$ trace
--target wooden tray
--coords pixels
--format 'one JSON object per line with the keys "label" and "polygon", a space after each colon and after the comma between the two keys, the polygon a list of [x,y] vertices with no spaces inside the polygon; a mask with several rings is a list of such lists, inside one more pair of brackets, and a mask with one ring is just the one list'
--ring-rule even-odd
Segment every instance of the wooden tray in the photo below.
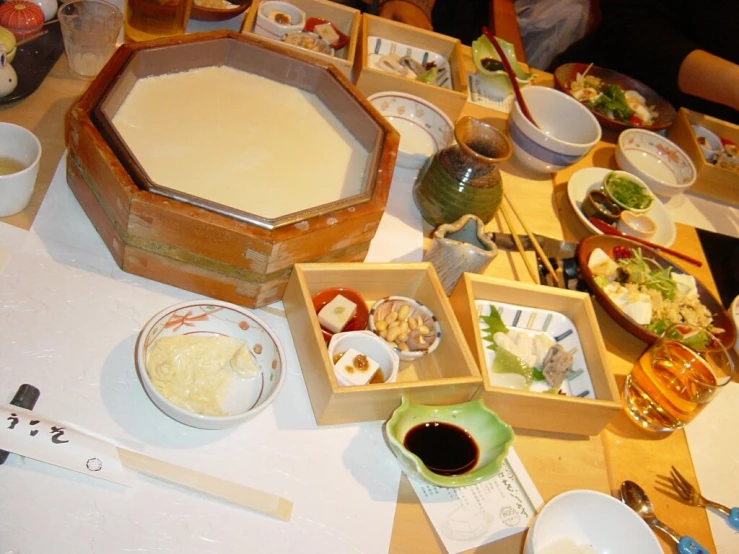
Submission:
{"label": "wooden tray", "polygon": [[[322,61],[331,63],[339,69],[350,81],[354,82],[354,61],[356,54],[361,16],[360,11],[332,2],[326,2],[319,0],[290,0],[290,3],[304,11],[308,17],[319,17],[327,20],[334,24],[340,31],[349,37],[349,43],[332,56],[310,51],[296,46],[279,42],[282,46],[301,53],[305,55],[314,57]],[[249,34],[255,34],[255,24],[260,5],[262,0],[253,0],[242,27],[242,33]]]}
{"label": "wooden tray", "polygon": [[[478,394],[482,383],[477,367],[436,273],[430,263],[393,263],[359,264],[336,263],[332,264],[296,264],[283,297],[284,306],[308,391],[316,421],[320,425],[348,423],[387,419],[400,403],[402,396],[407,396],[415,402],[430,404],[450,404],[469,400]],[[362,386],[342,387],[338,385],[311,299],[317,293],[329,287],[344,287],[353,289],[360,293],[369,306],[379,299],[389,295],[400,295],[414,298],[423,303],[433,311],[442,326],[442,337],[438,348],[433,353],[411,362],[401,361],[397,382]]]}
{"label": "wooden tray", "polygon": [[716,166],[706,161],[704,157],[692,128],[693,124],[702,126],[714,132],[720,137],[730,139],[739,145],[739,126],[683,108],[679,108],[674,125],[668,130],[668,137],[681,147],[692,160],[697,170],[696,182],[689,190],[694,193],[700,194],[716,200],[739,206],[739,172],[733,171]]}
{"label": "wooden tray", "polygon": [[[481,394],[487,405],[514,427],[544,431],[585,435],[597,435],[621,409],[618,392],[613,374],[606,364],[606,352],[590,297],[584,293],[487,277],[465,273],[450,297],[450,302],[482,375],[483,387]],[[577,332],[592,386],[592,399],[494,387],[490,381],[475,300],[486,300],[526,308],[556,312],[570,319]]]}
{"label": "wooden tray", "polygon": [[[356,82],[358,87],[366,96],[385,91],[398,91],[421,97],[430,102],[446,113],[453,122],[457,120],[468,98],[466,78],[460,40],[371,15],[363,14],[355,64]],[[408,79],[387,73],[368,66],[369,47],[368,42],[369,37],[379,37],[411,47],[425,50],[442,56],[448,61],[451,75],[451,89]]]}

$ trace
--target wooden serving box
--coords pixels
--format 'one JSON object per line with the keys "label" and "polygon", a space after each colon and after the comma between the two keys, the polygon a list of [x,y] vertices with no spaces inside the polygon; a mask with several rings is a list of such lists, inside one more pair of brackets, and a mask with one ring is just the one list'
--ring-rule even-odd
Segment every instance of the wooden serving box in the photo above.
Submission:
{"label": "wooden serving box", "polygon": [[[585,293],[506,280],[465,273],[450,297],[450,302],[472,353],[479,367],[483,382],[482,397],[488,406],[514,427],[551,432],[585,435],[597,435],[621,409],[620,400],[614,376],[606,364],[606,351],[590,297]],[[556,312],[568,318],[576,328],[595,397],[591,399],[495,387],[491,385],[476,307],[475,299]]]}
{"label": "wooden serving box", "polygon": [[674,125],[668,130],[668,137],[681,147],[692,160],[697,170],[697,177],[694,185],[690,188],[690,192],[700,194],[722,202],[727,202],[739,207],[739,172],[733,171],[716,166],[708,162],[703,155],[691,125],[699,125],[712,131],[720,137],[730,139],[739,145],[739,126],[683,108],[679,108]]}
{"label": "wooden serving box", "polygon": [[[273,42],[226,31],[218,31],[121,46],[69,113],[66,132],[68,150],[67,177],[70,187],[118,264],[125,271],[209,296],[254,308],[280,300],[295,262],[363,261],[384,212],[397,153],[398,134],[368,103],[334,66],[283,48]],[[326,94],[341,107],[342,123],[350,130],[361,127],[364,138],[357,137],[361,144],[369,143],[372,153],[362,194],[273,220],[244,220],[158,193],[144,187],[134,161],[116,146],[100,109],[110,90],[131,85],[130,81],[140,77],[221,64],[225,64],[312,91],[318,96]]]}
{"label": "wooden serving box", "polygon": [[[464,402],[478,395],[481,384],[479,372],[433,266],[428,263],[376,263],[366,264],[338,263],[334,264],[296,264],[283,298],[283,302],[316,421],[320,425],[337,424],[387,419],[400,404],[402,396],[406,396],[415,402],[436,405]],[[433,353],[413,361],[401,361],[397,382],[345,387],[338,385],[312,302],[312,296],[329,287],[342,287],[354,289],[361,294],[369,308],[377,300],[390,295],[400,295],[416,299],[433,311],[441,325],[442,334],[439,346]]]}
{"label": "wooden serving box", "polygon": [[[355,64],[356,82],[358,89],[367,96],[380,92],[391,91],[398,91],[424,98],[442,110],[453,122],[457,120],[468,99],[466,75],[464,67],[461,42],[457,39],[368,14],[363,14]],[[448,61],[451,73],[452,88],[450,89],[397,76],[368,66],[368,56],[370,52],[369,37],[378,37],[415,48],[442,55]]]}
{"label": "wooden serving box", "polygon": [[[270,39],[290,49],[332,64],[340,70],[350,81],[354,82],[354,62],[356,54],[361,18],[361,11],[334,2],[318,0],[289,0],[289,3],[305,12],[307,17],[320,17],[333,23],[336,28],[349,37],[348,44],[331,56],[318,52],[314,52],[289,44]],[[241,33],[256,34],[256,24],[257,16],[262,0],[254,0],[251,5],[242,25]]]}

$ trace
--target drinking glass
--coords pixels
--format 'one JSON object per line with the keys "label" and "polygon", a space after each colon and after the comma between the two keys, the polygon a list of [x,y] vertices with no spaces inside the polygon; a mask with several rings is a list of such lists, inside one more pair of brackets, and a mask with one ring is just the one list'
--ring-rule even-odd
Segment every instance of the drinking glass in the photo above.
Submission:
{"label": "drinking glass", "polygon": [[71,70],[84,77],[94,77],[107,62],[115,49],[122,22],[122,13],[116,6],[101,0],[75,0],[63,5],[58,11],[58,16],[61,27],[65,49]]}
{"label": "drinking glass", "polygon": [[144,41],[171,36],[181,35],[185,33],[192,6],[192,0],[126,0],[124,33],[126,42]]}
{"label": "drinking glass", "polygon": [[642,354],[626,380],[624,392],[624,402],[627,415],[638,425],[645,429],[660,432],[670,432],[683,427],[693,420],[731,379],[734,371],[733,361],[726,349],[712,333],[701,327],[682,324],[669,327],[660,338]]}

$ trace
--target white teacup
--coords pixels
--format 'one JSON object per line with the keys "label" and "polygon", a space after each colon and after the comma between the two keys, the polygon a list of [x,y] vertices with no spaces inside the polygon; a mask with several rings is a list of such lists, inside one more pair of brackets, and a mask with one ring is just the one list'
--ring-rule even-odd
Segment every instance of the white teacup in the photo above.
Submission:
{"label": "white teacup", "polygon": [[41,153],[41,144],[34,134],[21,126],[10,123],[0,123],[0,217],[9,216],[21,211],[27,206],[32,196],[39,168]]}

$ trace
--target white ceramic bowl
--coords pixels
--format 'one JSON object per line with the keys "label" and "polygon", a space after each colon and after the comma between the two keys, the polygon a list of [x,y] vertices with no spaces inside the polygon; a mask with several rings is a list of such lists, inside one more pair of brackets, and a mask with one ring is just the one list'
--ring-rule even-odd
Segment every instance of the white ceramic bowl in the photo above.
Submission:
{"label": "white ceramic bowl", "polygon": [[508,131],[512,143],[515,158],[526,167],[538,173],[552,173],[572,165],[585,156],[601,138],[601,128],[597,120],[585,106],[567,94],[552,88],[539,86],[530,86],[522,89],[523,97],[538,127],[532,124],[524,115],[517,101],[514,101],[508,121]]}
{"label": "white ceramic bowl", "polygon": [[[283,349],[275,333],[260,319],[250,311],[234,304],[209,299],[182,302],[161,310],[146,323],[139,334],[135,348],[135,358],[138,375],[148,396],[159,409],[173,419],[189,426],[204,429],[224,429],[240,424],[261,412],[272,402],[280,391],[285,380],[286,364]],[[245,341],[255,358],[261,374],[254,378],[238,380],[239,386],[233,385],[227,394],[230,404],[239,408],[229,415],[219,416],[201,415],[178,406],[162,395],[152,382],[147,369],[147,355],[156,339],[174,335],[229,336]]]}
{"label": "white ceramic bowl", "polygon": [[0,123],[0,158],[9,158],[19,163],[20,170],[7,174],[0,173],[0,217],[9,216],[23,210],[28,204],[32,196],[39,168],[40,159],[42,150],[40,142],[34,134],[23,127],[10,123]]}
{"label": "white ceramic bowl", "polygon": [[591,545],[596,552],[607,552],[611,554],[662,554],[662,549],[656,537],[641,517],[630,508],[614,497],[598,492],[586,490],[574,490],[560,494],[548,502],[536,517],[527,534],[524,550],[525,554],[538,554],[541,550],[558,541],[568,539],[578,546]]}
{"label": "white ceramic bowl", "polygon": [[453,142],[453,123],[446,114],[434,105],[419,97],[400,92],[379,92],[368,97],[368,101],[390,122],[400,135],[400,142],[397,161],[397,166],[413,169],[421,168],[429,157]]}
{"label": "white ceramic bowl", "polygon": [[[399,312],[404,305],[409,307],[408,317],[401,319],[407,321],[409,317],[422,318],[424,324],[430,332],[425,338],[427,342],[431,341],[428,348],[408,351],[394,348],[401,361],[411,361],[433,353],[439,345],[441,340],[441,325],[432,311],[426,306],[415,299],[403,296],[390,296],[381,299],[374,303],[369,312],[369,327],[372,332],[381,336],[383,329],[378,326],[378,321],[386,319],[391,312]],[[387,335],[383,338],[390,340],[391,336]],[[408,341],[410,345],[412,338]]]}
{"label": "white ceramic bowl", "polygon": [[[645,213],[651,210],[656,200],[654,194],[645,182],[637,176],[626,171],[618,170],[607,172],[603,179],[603,190],[609,197],[616,204],[623,210],[627,210],[636,213]],[[643,194],[652,200],[646,208],[634,208],[622,202],[615,197],[607,184],[609,180],[614,177],[627,179],[639,186]]]}
{"label": "white ceramic bowl", "polygon": [[[399,358],[395,351],[382,339],[370,331],[351,331],[332,335],[328,347],[329,359],[333,361],[335,355],[345,352],[351,348],[356,350],[377,362],[383,375],[383,382],[388,383],[396,382],[399,366]],[[335,372],[337,380],[341,386],[351,386],[350,382],[345,382],[339,373]]]}
{"label": "white ceramic bowl", "polygon": [[[303,31],[306,19],[306,13],[301,9],[288,2],[277,0],[268,0],[260,4],[259,7],[255,24],[255,32],[257,35],[264,36],[277,40],[281,40],[287,33]],[[274,10],[290,15],[291,20],[291,24],[280,24],[270,19],[270,13]]]}
{"label": "white ceramic bowl", "polygon": [[666,138],[656,133],[640,129],[629,129],[622,132],[619,136],[616,149],[616,160],[619,168],[640,177],[656,195],[666,197],[674,196],[686,191],[694,184],[696,177],[696,169],[690,158],[675,144]]}
{"label": "white ceramic bowl", "polygon": [[[692,124],[692,129],[700,148],[704,156],[707,161],[713,163],[718,155],[723,149],[722,143],[718,135],[703,126]],[[703,139],[703,144],[701,143],[701,139]]]}
{"label": "white ceramic bowl", "polygon": [[652,240],[657,230],[657,224],[651,217],[644,213],[635,213],[629,210],[623,210],[616,225],[617,228],[628,235],[648,240]]}

